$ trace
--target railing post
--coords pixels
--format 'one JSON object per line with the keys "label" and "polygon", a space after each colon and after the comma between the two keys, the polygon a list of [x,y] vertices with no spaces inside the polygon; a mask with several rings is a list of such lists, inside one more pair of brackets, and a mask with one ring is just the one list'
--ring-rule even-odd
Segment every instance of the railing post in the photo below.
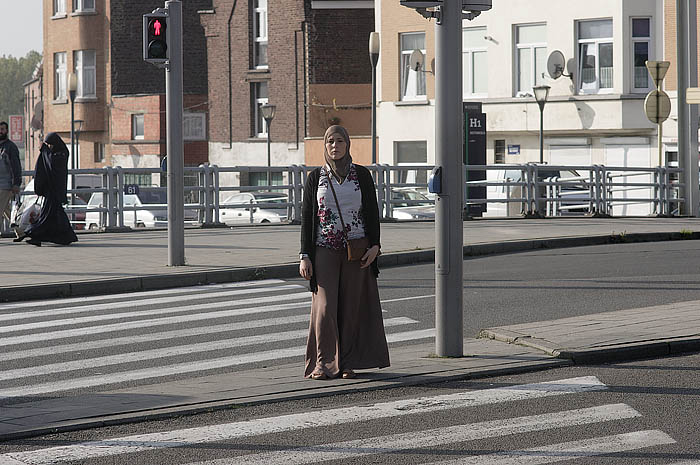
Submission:
{"label": "railing post", "polygon": [[393,218],[393,206],[391,201],[392,197],[392,185],[391,176],[392,174],[390,166],[387,164],[383,165],[385,177],[384,199],[385,207],[385,219]]}
{"label": "railing post", "polygon": [[211,185],[211,170],[208,162],[203,164],[204,188],[204,201],[205,205],[204,216],[204,220],[207,225],[213,223],[213,203]]}
{"label": "railing post", "polygon": [[303,200],[303,187],[302,174],[303,168],[297,165],[294,165],[293,176],[293,182],[294,186],[293,191],[293,197],[292,197],[294,205],[293,206],[293,222],[298,225],[301,221],[301,208]]}
{"label": "railing post", "polygon": [[373,166],[376,177],[377,201],[378,208],[380,213],[380,217],[384,217],[384,180],[384,170],[382,166],[378,164],[374,164]]}
{"label": "railing post", "polygon": [[218,165],[213,165],[213,201],[214,205],[213,214],[213,219],[214,223],[219,224],[220,222],[219,212],[220,206],[220,180],[219,169]]}
{"label": "railing post", "polygon": [[249,202],[249,214],[250,224],[253,224],[254,222],[254,200],[251,199]]}
{"label": "railing post", "polygon": [[[116,185],[117,189],[116,194],[117,204],[118,210],[117,208],[118,227],[123,228],[124,226],[124,201],[123,194],[124,186],[123,171],[122,167],[118,166],[116,168],[117,181]],[[136,225],[136,223],[133,224]]]}
{"label": "railing post", "polygon": [[118,206],[116,190],[117,190],[117,181],[116,172],[112,166],[106,167],[107,173],[107,186],[106,184],[107,191],[104,195],[104,206],[107,210],[107,221],[106,228],[113,228],[117,227],[118,220],[117,219],[117,210]]}

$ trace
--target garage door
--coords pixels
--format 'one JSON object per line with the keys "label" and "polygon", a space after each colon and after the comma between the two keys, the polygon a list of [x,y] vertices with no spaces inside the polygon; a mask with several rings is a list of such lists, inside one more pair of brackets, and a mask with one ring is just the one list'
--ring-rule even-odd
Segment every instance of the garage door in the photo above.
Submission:
{"label": "garage door", "polygon": [[590,146],[586,145],[573,145],[569,146],[565,145],[550,145],[550,165],[563,166],[591,166],[591,161]]}

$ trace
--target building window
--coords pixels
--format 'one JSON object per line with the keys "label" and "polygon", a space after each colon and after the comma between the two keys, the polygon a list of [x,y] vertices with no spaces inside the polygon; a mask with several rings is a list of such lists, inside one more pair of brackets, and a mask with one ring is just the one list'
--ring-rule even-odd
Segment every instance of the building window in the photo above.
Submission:
{"label": "building window", "polygon": [[633,89],[636,90],[648,91],[651,85],[650,78],[646,66],[646,62],[649,58],[651,43],[651,20],[648,18],[632,18],[632,41],[634,62]]}
{"label": "building window", "polygon": [[66,9],[65,0],[53,0],[53,16],[65,16],[66,14]]}
{"label": "building window", "polygon": [[581,93],[597,93],[611,90],[613,86],[613,20],[596,20],[594,21],[583,21],[578,23],[579,69],[580,88]]}
{"label": "building window", "polygon": [[423,70],[415,71],[410,68],[410,57],[414,50],[419,50],[423,55],[424,64],[426,55],[425,44],[425,33],[408,33],[404,34],[400,34],[401,52],[401,68],[400,72],[401,84],[401,100],[425,100],[426,96],[426,89],[425,74]]}
{"label": "building window", "polygon": [[487,96],[488,92],[488,62],[486,32],[486,27],[464,28],[462,33],[463,47],[463,92],[465,96]]}
{"label": "building window", "polygon": [[77,77],[77,85],[76,96],[83,98],[96,98],[96,52],[93,50],[80,50],[74,52],[74,71]]}
{"label": "building window", "polygon": [[[395,158],[397,166],[406,165],[427,165],[427,141],[401,141],[395,143]],[[406,169],[397,171],[398,178],[393,182],[404,183],[427,183],[428,169]]]}
{"label": "building window", "polygon": [[[267,172],[258,172],[254,171],[249,173],[249,186],[268,186],[267,177]],[[272,172],[270,179],[271,185],[283,185],[283,173],[279,172]]]}
{"label": "building window", "polygon": [[267,0],[254,0],[253,19],[253,35],[254,41],[253,46],[254,68],[266,68],[268,65],[268,57],[267,53],[268,45],[267,3]]}
{"label": "building window", "polygon": [[[95,12],[95,0],[73,0],[73,12]],[[66,1],[62,0],[60,1]]]}
{"label": "building window", "polygon": [[94,162],[96,163],[100,163],[105,161],[105,146],[103,143],[95,142],[94,145]]}
{"label": "building window", "polygon": [[55,70],[54,79],[54,100],[65,100],[67,97],[67,87],[66,52],[59,52],[54,54],[54,66]]}
{"label": "building window", "polygon": [[546,25],[542,24],[535,25],[521,25],[516,27],[516,44],[517,96],[532,95],[532,87],[544,84],[544,73],[546,69],[547,58]]}
{"label": "building window", "polygon": [[505,164],[505,149],[506,147],[505,140],[494,140],[494,164]]}
{"label": "building window", "polygon": [[144,139],[144,114],[132,114],[132,139],[137,140]]}
{"label": "building window", "polygon": [[185,140],[206,140],[206,113],[200,112],[195,113],[184,113],[183,120],[184,129],[183,134]]}
{"label": "building window", "polygon": [[254,82],[252,85],[252,115],[254,123],[254,136],[259,137],[267,137],[267,127],[260,108],[264,104],[268,103],[268,82]]}

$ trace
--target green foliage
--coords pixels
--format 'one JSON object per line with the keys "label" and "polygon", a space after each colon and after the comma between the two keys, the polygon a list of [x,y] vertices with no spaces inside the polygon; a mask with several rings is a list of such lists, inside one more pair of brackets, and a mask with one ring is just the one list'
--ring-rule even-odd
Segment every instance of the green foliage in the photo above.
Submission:
{"label": "green foliage", "polygon": [[0,56],[0,121],[8,121],[8,115],[15,114],[23,114],[23,89],[22,85],[31,79],[32,74],[38,64],[41,60],[41,54],[35,51],[31,51],[24,57],[20,58],[16,58],[12,56]]}

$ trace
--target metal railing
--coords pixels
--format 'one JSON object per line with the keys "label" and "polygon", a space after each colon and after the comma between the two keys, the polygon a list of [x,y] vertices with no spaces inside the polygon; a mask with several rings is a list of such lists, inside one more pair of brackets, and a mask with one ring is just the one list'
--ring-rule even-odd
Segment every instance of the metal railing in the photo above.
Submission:
{"label": "metal railing", "polygon": [[[681,169],[666,167],[638,168],[596,165],[588,166],[558,166],[530,163],[517,165],[465,165],[465,179],[487,178],[465,182],[467,188],[481,187],[486,195],[480,198],[468,198],[465,188],[464,206],[486,205],[484,216],[559,216],[589,214],[601,216],[650,215],[677,215],[683,200],[677,193],[684,185],[677,180]],[[313,167],[302,165],[278,167],[254,166],[221,167],[204,163],[198,167],[186,167],[185,204],[186,218],[190,223],[210,225],[267,222],[294,222],[300,220],[304,181]],[[65,208],[75,226],[115,229],[119,228],[167,224],[167,203],[136,202],[134,197],[127,197],[125,190],[133,180],[139,180],[142,191],[158,193],[162,199],[166,190],[164,173],[158,168],[136,168],[106,167],[101,169],[68,170],[77,187],[69,189],[69,198],[80,197],[85,204],[71,203]],[[379,164],[368,166],[375,180],[380,215],[386,219],[403,217],[398,213],[417,206],[424,210],[423,219],[434,212],[434,205],[427,195],[427,182],[432,166],[424,165],[394,165]],[[264,173],[258,179],[267,179],[268,169],[272,180],[279,179],[280,184],[266,185],[240,185],[253,174]],[[140,220],[139,212],[147,212],[154,221]],[[21,193],[26,203],[34,193],[26,189]],[[33,171],[23,171],[23,177],[33,177]],[[143,185],[143,179],[151,179],[151,185]]]}

